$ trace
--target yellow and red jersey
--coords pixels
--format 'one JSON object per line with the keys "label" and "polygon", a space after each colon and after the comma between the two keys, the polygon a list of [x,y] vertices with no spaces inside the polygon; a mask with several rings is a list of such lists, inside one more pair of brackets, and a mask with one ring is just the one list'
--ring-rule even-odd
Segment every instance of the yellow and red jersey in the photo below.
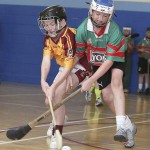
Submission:
{"label": "yellow and red jersey", "polygon": [[52,37],[46,36],[44,40],[44,44],[43,55],[49,55],[51,58],[52,60],[53,56],[56,60],[57,64],[63,67],[71,68],[73,66],[74,58],[75,53],[76,49],[75,39],[76,29],[67,27],[66,28],[62,34],[61,34],[59,39],[55,42]]}

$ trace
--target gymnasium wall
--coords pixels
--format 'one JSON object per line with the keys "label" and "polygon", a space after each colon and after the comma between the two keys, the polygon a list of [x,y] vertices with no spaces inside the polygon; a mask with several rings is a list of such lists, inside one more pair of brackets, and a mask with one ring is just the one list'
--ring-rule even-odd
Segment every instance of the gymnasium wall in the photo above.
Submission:
{"label": "gymnasium wall", "polygon": [[[84,0],[78,0],[74,1],[68,0],[54,0],[56,1],[48,0],[26,0],[22,1],[18,0],[0,0],[0,80],[3,81],[25,83],[40,84],[40,67],[42,59],[43,36],[38,27],[37,23],[37,19],[39,12],[45,8],[46,6],[59,4],[65,7],[67,11],[68,17],[68,22],[69,26],[77,28],[78,26],[87,15],[89,6],[86,4]],[[119,24],[121,29],[124,26],[131,26],[133,29],[133,33],[140,33],[140,37],[135,39],[136,43],[145,36],[145,30],[150,24],[150,17],[149,13],[150,3],[146,1],[142,2],[133,0],[128,1],[120,0],[116,0],[115,3],[116,9],[115,13],[117,17],[114,16],[115,21]],[[138,59],[136,51],[134,51],[133,58],[133,67],[131,85],[130,92],[135,93],[136,92],[138,83],[137,64]],[[51,83],[54,77],[57,72],[58,68],[54,60],[52,61],[53,65],[48,80]],[[85,1],[90,3],[90,0]]]}

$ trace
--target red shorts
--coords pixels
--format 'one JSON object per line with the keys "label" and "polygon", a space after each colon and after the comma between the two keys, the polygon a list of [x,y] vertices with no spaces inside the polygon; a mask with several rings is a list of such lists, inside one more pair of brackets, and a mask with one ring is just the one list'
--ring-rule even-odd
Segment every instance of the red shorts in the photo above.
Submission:
{"label": "red shorts", "polygon": [[86,72],[88,71],[81,70],[76,71],[75,73],[79,80],[79,84],[80,83],[86,78],[86,76],[90,75]]}

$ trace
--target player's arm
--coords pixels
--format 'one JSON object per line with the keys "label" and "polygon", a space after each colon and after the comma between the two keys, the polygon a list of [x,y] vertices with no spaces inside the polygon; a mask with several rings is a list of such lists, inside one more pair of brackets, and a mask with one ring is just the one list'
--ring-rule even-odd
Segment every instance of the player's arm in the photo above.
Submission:
{"label": "player's arm", "polygon": [[134,41],[129,40],[131,41],[127,43],[128,46],[131,51],[133,51],[134,47]]}
{"label": "player's arm", "polygon": [[75,54],[74,62],[73,66],[74,66],[78,63],[80,58],[76,55]]}
{"label": "player's arm", "polygon": [[41,85],[43,92],[47,93],[46,92],[47,88],[49,88],[49,86],[47,82],[46,81],[47,77],[49,73],[51,64],[51,60],[49,55],[45,55],[44,57],[43,55],[43,58],[41,66]]}

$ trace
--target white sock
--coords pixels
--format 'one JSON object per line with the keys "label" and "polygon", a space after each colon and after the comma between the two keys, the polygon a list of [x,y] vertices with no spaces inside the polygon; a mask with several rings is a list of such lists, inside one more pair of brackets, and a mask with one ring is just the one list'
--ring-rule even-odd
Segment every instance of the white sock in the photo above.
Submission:
{"label": "white sock", "polygon": [[145,88],[146,90],[149,86],[146,82],[145,84]]}
{"label": "white sock", "polygon": [[143,83],[142,85],[141,82],[138,86],[139,90],[142,90]]}
{"label": "white sock", "polygon": [[123,128],[124,130],[125,126],[125,120],[126,116],[123,116],[119,115],[121,116],[116,116],[116,117],[117,131],[119,128]]}
{"label": "white sock", "polygon": [[125,128],[126,130],[129,129],[132,131],[133,130],[133,126],[131,121],[127,115],[126,114],[125,123]]}

